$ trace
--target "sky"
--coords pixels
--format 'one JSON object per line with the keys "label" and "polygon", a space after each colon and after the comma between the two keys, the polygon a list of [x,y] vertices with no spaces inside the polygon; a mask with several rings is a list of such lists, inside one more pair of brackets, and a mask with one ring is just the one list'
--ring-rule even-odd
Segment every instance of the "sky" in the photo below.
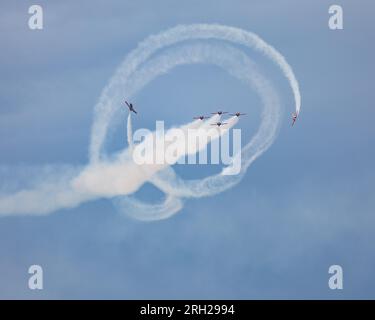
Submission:
{"label": "sky", "polygon": [[[124,58],[144,38],[180,24],[219,23],[255,32],[285,56],[299,81],[302,98],[301,114],[295,126],[290,127],[290,115],[294,106],[293,95],[279,68],[258,53],[248,50],[249,55],[273,84],[279,94],[284,113],[278,136],[273,144],[249,169],[240,184],[216,196],[186,200],[182,210],[169,219],[153,222],[137,221],[117,211],[112,202],[106,199],[91,201],[72,209],[62,209],[50,215],[0,216],[0,299],[347,299],[375,299],[375,293],[375,241],[374,152],[373,143],[375,135],[373,102],[375,94],[372,89],[375,49],[372,39],[375,4],[371,0],[349,1],[302,0],[166,1],[38,1],[44,11],[44,29],[36,31],[28,28],[28,8],[34,2],[3,0],[0,12],[0,187],[15,184],[18,170],[52,164],[66,164],[81,166],[87,163],[93,110],[102,90]],[[140,112],[132,124],[136,128],[155,128],[155,120],[165,120],[167,126],[185,123],[197,114],[213,112],[218,108],[248,113],[238,124],[245,141],[256,131],[260,113],[259,100],[255,93],[221,70],[211,65],[185,65],[177,68],[153,81],[132,99]],[[344,11],[344,29],[333,31],[328,28],[328,9],[331,4],[340,4]],[[185,179],[203,177],[219,168],[208,166],[178,166],[174,169]],[[33,263],[43,267],[44,290],[30,290],[28,269]],[[343,269],[344,290],[331,290],[328,285],[330,265],[340,265]],[[109,151],[119,150],[126,146],[125,113],[123,124],[114,129]],[[141,200],[158,201],[163,194],[148,183],[136,194]]]}

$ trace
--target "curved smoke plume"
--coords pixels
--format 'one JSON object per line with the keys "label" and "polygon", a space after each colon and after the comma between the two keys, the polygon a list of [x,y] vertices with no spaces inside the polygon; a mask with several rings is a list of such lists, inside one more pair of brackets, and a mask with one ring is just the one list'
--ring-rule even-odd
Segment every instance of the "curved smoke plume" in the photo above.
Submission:
{"label": "curved smoke plume", "polygon": [[[118,210],[138,219],[145,220],[155,220],[167,218],[181,210],[184,198],[210,196],[232,187],[241,180],[251,163],[270,147],[276,136],[280,121],[280,105],[278,97],[270,82],[260,74],[255,65],[245,53],[229,43],[244,46],[262,53],[278,65],[290,84],[294,95],[296,113],[300,111],[301,99],[298,83],[290,66],[279,52],[253,33],[236,28],[220,25],[197,24],[176,27],[148,38],[127,56],[104,89],[95,108],[89,152],[89,162],[84,168],[64,167],[54,167],[50,170],[42,168],[33,183],[4,190],[0,193],[0,215],[27,214],[46,214],[59,209],[74,207],[85,201],[101,198],[112,198]],[[179,65],[196,63],[214,64],[247,85],[260,96],[263,108],[260,125],[256,133],[237,155],[241,162],[241,169],[238,175],[229,175],[231,167],[225,167],[222,172],[202,179],[184,180],[178,176],[170,165],[152,165],[142,166],[135,164],[131,155],[133,151],[143,145],[133,145],[131,115],[129,115],[127,123],[128,148],[115,155],[108,155],[104,149],[109,138],[107,129],[116,125],[115,116],[120,107],[124,91],[129,99],[140,91],[149,82]],[[165,199],[160,203],[147,204],[136,199],[133,194],[146,182],[152,183],[165,193]],[[193,121],[178,128],[185,130],[191,128],[204,127],[214,120],[220,120],[218,115],[205,122]],[[197,40],[222,40],[222,44],[205,43],[199,44],[187,42]],[[236,124],[237,119],[233,118],[228,121],[228,129]],[[0,168],[0,174],[9,170]],[[167,130],[166,135],[171,132]]]}

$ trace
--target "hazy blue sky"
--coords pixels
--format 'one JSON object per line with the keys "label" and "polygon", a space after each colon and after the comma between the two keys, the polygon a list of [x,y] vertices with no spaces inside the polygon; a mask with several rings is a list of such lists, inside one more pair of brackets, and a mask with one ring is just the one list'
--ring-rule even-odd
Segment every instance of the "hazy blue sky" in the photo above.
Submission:
{"label": "hazy blue sky", "polygon": [[[234,188],[214,197],[187,201],[183,210],[170,219],[152,223],[142,223],[118,214],[110,201],[102,200],[84,204],[74,209],[62,210],[46,216],[0,217],[0,298],[124,298],[240,298],[375,298],[375,251],[374,140],[375,136],[373,74],[375,5],[373,1],[230,0],[220,1],[37,1],[44,7],[44,30],[32,32],[28,27],[28,7],[35,2],[3,0],[0,12],[0,166],[29,166],[56,163],[86,164],[93,108],[103,88],[126,54],[147,36],[179,24],[202,23],[222,23],[255,32],[281,52],[292,66],[300,83],[302,98],[301,116],[296,126],[291,130],[289,115],[293,110],[293,95],[279,69],[255,52],[249,52],[278,90],[285,113],[279,136],[271,148],[251,166],[243,181]],[[254,131],[260,111],[256,95],[222,71],[212,66],[182,66],[153,82],[134,98],[141,115],[135,119],[134,127],[154,127],[154,121],[164,119],[168,125],[183,123],[196,114],[211,112],[219,106],[230,111],[241,111],[250,114],[237,125],[243,130],[244,139]],[[344,10],[344,30],[334,31],[328,29],[328,7],[333,3],[342,5]],[[28,290],[28,266],[38,264],[44,268],[44,291]],[[328,267],[335,263],[344,268],[344,291],[328,289]],[[204,176],[210,168],[179,167],[177,171],[186,178]],[[156,200],[162,195],[152,187],[146,186],[139,193],[140,198]],[[124,126],[115,132],[112,148],[117,149],[125,145]],[[1,176],[0,186],[12,182]]]}

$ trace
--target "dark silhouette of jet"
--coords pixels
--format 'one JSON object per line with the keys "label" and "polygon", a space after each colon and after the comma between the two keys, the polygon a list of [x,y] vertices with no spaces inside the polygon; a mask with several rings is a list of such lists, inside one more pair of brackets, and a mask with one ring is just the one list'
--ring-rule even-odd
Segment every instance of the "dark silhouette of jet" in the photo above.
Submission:
{"label": "dark silhouette of jet", "polygon": [[193,119],[197,119],[202,120],[209,118],[203,115],[195,117],[194,117],[193,118]]}
{"label": "dark silhouette of jet", "polygon": [[216,123],[210,124],[212,125],[220,127],[221,126],[226,124],[228,123],[218,122]]}
{"label": "dark silhouette of jet", "polygon": [[298,115],[296,112],[293,112],[292,115],[292,127],[294,125],[297,119]]}
{"label": "dark silhouette of jet", "polygon": [[243,113],[237,112],[233,114],[230,114],[231,116],[235,116],[240,117],[242,115],[246,115],[246,113]]}
{"label": "dark silhouette of jet", "polygon": [[216,111],[218,112],[214,112],[210,114],[216,114],[220,115],[228,113],[229,112],[220,111]]}
{"label": "dark silhouette of jet", "polygon": [[133,113],[137,114],[137,112],[134,108],[132,103],[129,104],[126,100],[125,102],[128,107],[130,112],[135,112]]}

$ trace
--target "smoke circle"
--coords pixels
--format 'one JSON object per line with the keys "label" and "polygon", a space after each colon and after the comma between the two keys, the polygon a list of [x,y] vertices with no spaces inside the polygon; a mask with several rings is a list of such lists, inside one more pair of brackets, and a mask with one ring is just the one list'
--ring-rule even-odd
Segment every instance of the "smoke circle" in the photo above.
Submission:
{"label": "smoke circle", "polygon": [[[259,73],[255,65],[246,54],[234,46],[229,44],[221,45],[206,44],[194,45],[179,44],[191,40],[214,39],[245,46],[260,51],[270,58],[279,66],[290,83],[294,94],[297,112],[300,107],[300,97],[298,84],[292,71],[282,55],[256,35],[241,29],[219,25],[199,25],[179,26],[148,38],[127,56],[103,91],[98,103],[95,108],[95,116],[92,132],[90,148],[90,162],[94,163],[106,158],[105,145],[108,138],[108,127],[113,124],[114,112],[119,108],[122,97],[125,91],[127,97],[132,97],[148,83],[160,75],[179,65],[197,63],[205,63],[214,64],[222,68],[238,79],[246,83],[259,94],[263,105],[262,119],[258,131],[242,149],[242,165],[240,174],[236,176],[229,176],[221,173],[201,179],[191,180],[184,180],[177,176],[171,167],[157,174],[148,181],[167,194],[163,203],[155,204],[147,204],[138,200],[132,196],[117,197],[114,201],[117,208],[121,211],[135,218],[143,220],[156,220],[168,218],[183,208],[182,198],[207,196],[219,193],[237,184],[243,177],[247,169],[253,161],[269,148],[276,135],[280,120],[280,106],[278,97],[270,82]],[[164,49],[160,55],[156,54],[160,49]]]}

